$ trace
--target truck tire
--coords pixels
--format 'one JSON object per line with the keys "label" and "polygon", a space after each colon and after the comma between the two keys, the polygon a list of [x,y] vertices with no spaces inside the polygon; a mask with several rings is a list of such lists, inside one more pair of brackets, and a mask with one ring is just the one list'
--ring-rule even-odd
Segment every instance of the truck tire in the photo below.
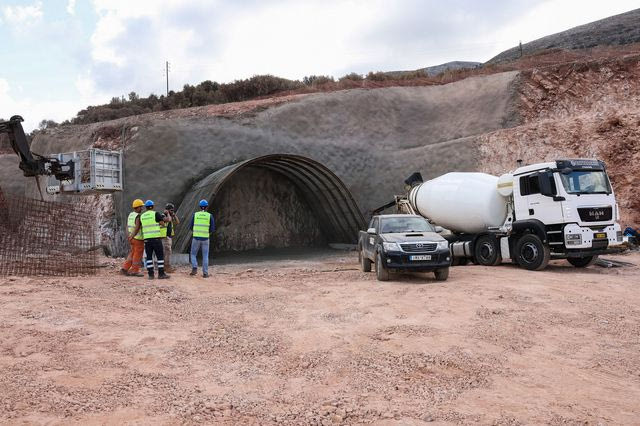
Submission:
{"label": "truck tire", "polygon": [[534,234],[526,234],[519,238],[516,244],[515,257],[518,264],[522,267],[528,270],[537,271],[544,269],[547,266],[550,259],[550,251],[549,247],[544,245],[539,237]]}
{"label": "truck tire", "polygon": [[383,266],[382,257],[379,251],[376,255],[375,267],[376,271],[376,276],[378,281],[388,281],[389,279],[389,271]]}
{"label": "truck tire", "polygon": [[366,257],[362,248],[360,248],[359,253],[359,261],[361,268],[362,272],[371,272],[371,264],[372,264],[371,260]]}
{"label": "truck tire", "polygon": [[591,256],[579,258],[567,258],[568,262],[575,267],[579,268],[583,268],[591,265],[594,264],[598,257],[598,255],[593,255],[595,256]]}
{"label": "truck tire", "polygon": [[435,270],[434,272],[436,280],[439,281],[445,281],[448,279],[449,273],[449,269],[447,266],[447,268]]}
{"label": "truck tire", "polygon": [[494,236],[488,235],[483,235],[477,239],[474,245],[474,263],[486,266],[494,266],[502,262],[502,258],[498,241]]}

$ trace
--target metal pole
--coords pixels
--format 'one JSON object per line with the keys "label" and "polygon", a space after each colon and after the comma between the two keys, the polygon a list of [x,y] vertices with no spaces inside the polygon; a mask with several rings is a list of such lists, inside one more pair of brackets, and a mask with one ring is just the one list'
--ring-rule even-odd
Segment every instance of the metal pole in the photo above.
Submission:
{"label": "metal pole", "polygon": [[168,97],[169,91],[169,82],[168,78],[169,70],[169,63],[170,62],[166,61],[166,94]]}

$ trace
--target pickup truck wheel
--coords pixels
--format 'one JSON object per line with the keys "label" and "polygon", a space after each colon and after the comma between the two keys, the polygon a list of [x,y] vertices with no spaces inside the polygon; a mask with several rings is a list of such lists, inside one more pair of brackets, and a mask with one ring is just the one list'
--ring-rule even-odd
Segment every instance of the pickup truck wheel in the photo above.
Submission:
{"label": "pickup truck wheel", "polygon": [[383,265],[382,257],[379,251],[376,256],[375,266],[376,270],[376,276],[378,281],[388,281],[389,279],[389,272]]}
{"label": "pickup truck wheel", "polygon": [[359,261],[361,268],[362,272],[371,272],[371,264],[372,264],[371,260],[366,257],[362,248],[360,248],[359,253]]}
{"label": "pickup truck wheel", "polygon": [[550,259],[550,249],[542,243],[542,241],[536,234],[525,234],[516,242],[516,262],[522,267],[528,270],[542,270],[547,266]]}
{"label": "pickup truck wheel", "polygon": [[501,263],[502,259],[498,242],[496,238],[490,235],[484,235],[477,239],[474,245],[474,253],[475,263],[486,266],[494,266]]}
{"label": "pickup truck wheel", "polygon": [[567,258],[568,262],[575,267],[579,268],[583,268],[591,265],[594,264],[598,257],[599,256],[595,255],[593,256],[578,258]]}
{"label": "pickup truck wheel", "polygon": [[434,270],[435,277],[437,281],[445,281],[448,279],[449,273],[449,268],[445,268],[443,269],[439,269],[435,271]]}

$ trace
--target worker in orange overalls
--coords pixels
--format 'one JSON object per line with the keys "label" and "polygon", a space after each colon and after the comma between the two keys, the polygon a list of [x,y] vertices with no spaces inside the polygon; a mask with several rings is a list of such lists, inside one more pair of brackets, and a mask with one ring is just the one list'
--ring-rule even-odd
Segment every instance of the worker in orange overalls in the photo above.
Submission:
{"label": "worker in orange overalls", "polygon": [[142,265],[142,258],[144,250],[144,240],[141,229],[136,235],[132,235],[136,228],[136,219],[141,214],[144,203],[141,199],[135,199],[132,204],[133,211],[129,214],[127,224],[128,231],[127,233],[130,246],[130,252],[121,270],[122,275],[141,277],[145,275],[139,272]]}

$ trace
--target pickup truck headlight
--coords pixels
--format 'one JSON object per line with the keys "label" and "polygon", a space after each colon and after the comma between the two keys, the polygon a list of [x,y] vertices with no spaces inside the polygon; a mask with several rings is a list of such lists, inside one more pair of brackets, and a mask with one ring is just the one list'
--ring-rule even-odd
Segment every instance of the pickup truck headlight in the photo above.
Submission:
{"label": "pickup truck headlight", "polygon": [[384,251],[400,251],[400,248],[398,244],[394,242],[383,242],[383,245]]}
{"label": "pickup truck headlight", "polygon": [[582,244],[582,238],[581,234],[568,234],[565,236],[566,244],[569,245],[578,245]]}
{"label": "pickup truck headlight", "polygon": [[437,249],[440,250],[448,250],[449,246],[449,242],[446,240],[442,241],[439,241],[437,244]]}

